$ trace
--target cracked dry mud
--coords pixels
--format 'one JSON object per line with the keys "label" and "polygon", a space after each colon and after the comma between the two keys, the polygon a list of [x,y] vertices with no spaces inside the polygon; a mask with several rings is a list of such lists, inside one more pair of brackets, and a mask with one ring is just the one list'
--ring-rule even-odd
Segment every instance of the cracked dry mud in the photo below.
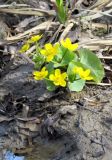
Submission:
{"label": "cracked dry mud", "polygon": [[87,86],[85,90],[77,96],[76,93],[69,94],[64,90],[59,90],[52,93],[47,91],[44,86],[43,82],[37,82],[32,79],[32,72],[33,66],[29,64],[26,64],[22,61],[14,61],[9,67],[6,73],[3,67],[0,82],[0,148],[1,160],[5,160],[4,157],[6,150],[12,150],[16,154],[20,156],[25,156],[27,160],[69,160],[112,160],[112,86],[108,87],[91,86]]}

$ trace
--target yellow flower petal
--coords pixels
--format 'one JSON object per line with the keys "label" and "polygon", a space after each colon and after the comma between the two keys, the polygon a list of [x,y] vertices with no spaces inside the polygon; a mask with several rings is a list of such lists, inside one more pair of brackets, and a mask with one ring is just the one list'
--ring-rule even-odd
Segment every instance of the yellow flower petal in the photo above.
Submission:
{"label": "yellow flower petal", "polygon": [[39,41],[42,37],[42,35],[34,35],[36,36],[32,36],[31,39],[28,40],[28,43],[33,43]]}
{"label": "yellow flower petal", "polygon": [[59,44],[59,43],[55,43],[54,46],[54,47],[57,51],[60,45]]}
{"label": "yellow flower petal", "polygon": [[87,69],[84,73],[85,77],[89,76],[90,72],[90,69]]}
{"label": "yellow flower petal", "polygon": [[27,43],[26,45],[25,43],[19,51],[21,53],[26,52],[30,47],[31,46]]}
{"label": "yellow flower petal", "polygon": [[77,67],[76,70],[77,73],[82,74],[83,72],[83,68],[79,67]]}
{"label": "yellow flower petal", "polygon": [[46,55],[46,50],[42,49],[41,48],[40,52],[42,55]]}
{"label": "yellow flower petal", "polygon": [[45,49],[48,50],[52,48],[52,47],[51,43],[47,43],[46,45],[45,43]]}
{"label": "yellow flower petal", "polygon": [[65,42],[69,45],[70,43],[71,45],[71,41],[70,38],[66,38]]}
{"label": "yellow flower petal", "polygon": [[52,81],[54,81],[55,76],[52,74],[49,76],[49,79]]}
{"label": "yellow flower petal", "polygon": [[67,76],[67,73],[63,72],[65,73],[62,73],[62,76],[64,80]]}
{"label": "yellow flower petal", "polygon": [[73,71],[74,73],[79,75],[80,77],[81,78],[85,80],[93,80],[93,77],[89,74],[91,73],[90,69],[88,69],[84,71],[85,70],[81,67],[74,67]]}
{"label": "yellow flower petal", "polygon": [[40,52],[42,54],[46,57],[46,61],[49,62],[52,60],[57,53],[59,44],[58,43],[53,46],[51,43],[46,43],[48,44],[45,44],[44,48],[46,49],[41,49]]}
{"label": "yellow flower petal", "polygon": [[65,40],[61,40],[61,42],[59,43],[63,44],[61,45],[71,51],[73,51],[77,49],[78,47],[78,43],[72,44],[70,38],[66,38]]}
{"label": "yellow flower petal", "polygon": [[60,85],[58,81],[56,80],[55,79],[54,83],[57,87],[58,86]]}
{"label": "yellow flower petal", "polygon": [[87,76],[89,77],[85,77],[85,80],[93,80],[93,77],[91,76]]}
{"label": "yellow flower petal", "polygon": [[57,86],[60,86],[65,87],[66,85],[66,81],[65,80],[67,76],[67,74],[65,72],[63,73],[62,74],[60,69],[56,69],[53,75],[52,73],[49,77],[50,80],[54,82],[53,83]]}
{"label": "yellow flower petal", "polygon": [[74,51],[78,49],[78,43],[74,43],[76,44],[72,44],[71,49],[71,51]]}
{"label": "yellow flower petal", "polygon": [[35,75],[34,78],[35,80],[39,80],[39,77],[38,79]]}
{"label": "yellow flower petal", "polygon": [[48,70],[47,72],[46,67],[44,67],[40,70],[42,71],[34,71],[33,74],[35,80],[41,80],[45,78],[48,74]]}
{"label": "yellow flower petal", "polygon": [[46,69],[46,67],[43,67],[41,71],[43,71],[43,73]]}
{"label": "yellow flower petal", "polygon": [[33,74],[35,77],[38,73],[38,71],[34,71]]}
{"label": "yellow flower petal", "polygon": [[54,56],[50,55],[46,57],[46,62],[48,62],[52,61],[52,60]]}
{"label": "yellow flower petal", "polygon": [[65,82],[64,80],[60,82],[60,86],[65,87],[66,85],[66,80]]}
{"label": "yellow flower petal", "polygon": [[56,69],[55,72],[55,76],[57,76],[58,77],[61,73],[60,69]]}

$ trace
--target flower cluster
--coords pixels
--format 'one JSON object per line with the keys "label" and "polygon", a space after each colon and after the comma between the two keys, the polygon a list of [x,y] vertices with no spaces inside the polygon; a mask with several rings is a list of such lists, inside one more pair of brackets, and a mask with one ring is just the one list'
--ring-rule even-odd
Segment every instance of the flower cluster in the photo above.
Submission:
{"label": "flower cluster", "polygon": [[[70,39],[68,37],[65,41],[63,40],[59,43],[61,44],[57,43],[56,43],[53,45],[50,43],[45,44],[44,48],[42,49],[40,49],[40,53],[44,56],[46,62],[52,62],[53,58],[57,55],[58,55],[59,50],[60,46],[61,45],[68,50],[73,51],[77,49],[78,48],[78,44],[76,43],[77,44],[72,44]],[[46,76],[55,86],[59,86],[66,87],[67,82],[66,81],[67,77],[67,73],[65,72],[61,73],[61,70],[60,69],[56,69],[55,68],[54,73],[48,75],[50,76],[47,77],[48,73],[48,72],[49,71],[45,70],[45,66],[41,71],[34,71],[33,73],[35,81],[36,80],[41,80],[45,78],[46,80]]]}
{"label": "flower cluster", "polygon": [[34,35],[36,36],[32,36],[22,47],[19,51],[20,53],[24,53],[25,52],[30,48],[30,44],[37,42],[42,38],[42,35]]}
{"label": "flower cluster", "polygon": [[38,41],[42,38],[42,36],[38,35],[30,38],[25,45],[21,48],[20,53],[25,52],[29,49],[30,46],[33,42],[36,46],[36,50],[32,58],[32,59],[35,63],[35,70],[33,74],[35,80],[43,80],[47,83],[47,88],[51,91],[55,89],[60,86],[63,87],[67,87],[72,91],[78,91],[82,90],[87,80],[88,81],[95,81],[96,83],[101,82],[101,81],[104,76],[104,69],[100,61],[96,55],[92,52],[87,49],[79,48],[78,43],[72,43],[70,39],[71,38],[67,38],[58,42],[54,44],[48,43],[46,44],[42,47],[40,46]]}

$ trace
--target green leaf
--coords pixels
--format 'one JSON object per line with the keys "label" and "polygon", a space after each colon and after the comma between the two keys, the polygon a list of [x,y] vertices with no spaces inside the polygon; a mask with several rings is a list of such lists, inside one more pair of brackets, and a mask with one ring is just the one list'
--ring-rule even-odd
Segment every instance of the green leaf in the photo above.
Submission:
{"label": "green leaf", "polygon": [[68,65],[74,58],[75,60],[75,56],[74,52],[72,52],[68,50],[68,52],[66,52],[61,62],[61,65],[65,66],[63,65]]}
{"label": "green leaf", "polygon": [[68,78],[70,82],[73,82],[75,78],[75,74],[73,73],[73,69],[75,66],[74,62],[70,62],[68,68],[67,67],[67,72]]}
{"label": "green leaf", "polygon": [[41,67],[44,63],[45,61],[43,56],[39,54],[34,54],[33,59],[32,59],[35,63],[35,67],[36,69],[41,68]]}
{"label": "green leaf", "polygon": [[62,7],[56,11],[58,12],[57,15],[59,20],[63,25],[65,23],[67,19],[67,15],[65,14],[67,14],[65,9],[66,8]]}
{"label": "green leaf", "polygon": [[85,83],[85,81],[81,79],[77,80],[72,83],[70,82],[69,81],[68,86],[71,91],[76,91],[77,92],[81,91],[84,87]]}
{"label": "green leaf", "polygon": [[69,51],[70,50],[63,48],[65,47],[60,47],[60,51],[59,52],[55,57],[54,62],[57,62],[55,63],[54,64],[55,69],[57,67],[64,66],[68,65],[71,61],[76,59],[76,54],[73,53],[75,52]]}
{"label": "green leaf", "polygon": [[45,80],[46,85],[48,90],[50,91],[54,91],[56,88],[56,87],[53,83],[53,82],[49,80]]}
{"label": "green leaf", "polygon": [[64,5],[63,4],[63,0],[56,0],[57,7],[58,6]]}
{"label": "green leaf", "polygon": [[51,61],[50,63],[46,65],[46,67],[48,71],[48,76],[47,77],[48,79],[45,79],[45,82],[48,90],[50,91],[54,91],[56,88],[52,81],[49,80],[49,76],[50,74],[54,73],[54,65]]}
{"label": "green leaf", "polygon": [[54,65],[51,61],[50,63],[46,65],[46,67],[48,71],[49,74],[54,73]]}
{"label": "green leaf", "polygon": [[104,76],[104,68],[99,58],[91,51],[87,49],[81,49],[77,52],[79,52],[80,62],[87,68],[91,70],[92,75],[94,79],[94,81],[97,81],[95,82],[100,83]]}
{"label": "green leaf", "polygon": [[63,0],[56,0],[57,11],[57,15],[60,22],[64,24],[66,22],[67,18],[67,8],[68,7],[64,6]]}
{"label": "green leaf", "polygon": [[53,60],[54,62],[59,63],[61,62],[62,58],[64,55],[66,51],[66,49],[62,46],[60,46],[58,50],[57,56],[56,54]]}

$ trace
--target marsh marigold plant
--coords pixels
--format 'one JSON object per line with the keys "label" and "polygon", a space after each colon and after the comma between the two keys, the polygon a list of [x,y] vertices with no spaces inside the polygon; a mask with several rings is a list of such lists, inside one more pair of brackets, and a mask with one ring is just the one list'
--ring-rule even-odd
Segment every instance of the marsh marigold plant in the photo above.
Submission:
{"label": "marsh marigold plant", "polygon": [[43,46],[40,46],[39,41],[40,39],[44,37],[41,35],[37,35],[32,37],[28,40],[26,44],[24,44],[20,51],[20,53],[25,52],[29,49],[32,43],[36,45],[36,49],[31,58],[35,63],[35,71],[33,72],[33,76],[35,80],[44,80],[47,86],[47,89],[51,91],[55,90],[58,87],[64,87],[68,88],[72,91],[81,91],[85,85],[86,81],[92,81],[97,84],[97,83],[101,82],[104,76],[104,69],[102,64],[100,60],[96,55],[96,54],[87,49],[83,48],[79,48],[81,47],[76,43],[72,43],[70,39],[71,38],[68,38],[64,39],[59,42],[55,43],[56,44],[47,43]]}

